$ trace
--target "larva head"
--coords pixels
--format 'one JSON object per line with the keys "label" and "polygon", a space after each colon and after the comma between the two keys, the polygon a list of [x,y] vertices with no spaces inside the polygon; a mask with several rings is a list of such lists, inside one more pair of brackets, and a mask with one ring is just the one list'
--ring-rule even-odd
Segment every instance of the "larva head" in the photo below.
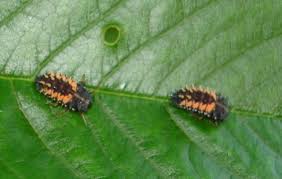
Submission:
{"label": "larva head", "polygon": [[222,96],[219,94],[217,94],[217,98],[215,110],[213,111],[212,116],[214,120],[222,121],[228,116],[229,112],[229,108],[228,104],[227,99]]}
{"label": "larva head", "polygon": [[78,89],[77,93],[74,94],[74,97],[72,101],[69,106],[70,108],[79,112],[86,112],[88,110],[92,103],[92,96],[82,85],[78,83]]}

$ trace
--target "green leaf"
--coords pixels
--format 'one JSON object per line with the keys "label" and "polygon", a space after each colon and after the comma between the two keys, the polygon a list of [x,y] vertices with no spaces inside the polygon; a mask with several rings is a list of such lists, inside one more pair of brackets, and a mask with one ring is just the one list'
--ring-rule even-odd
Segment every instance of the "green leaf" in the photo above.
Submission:
{"label": "green leaf", "polygon": [[[119,0],[96,1],[88,0],[60,0],[1,0],[0,5],[0,170],[0,178],[199,178],[282,178],[282,156],[282,104],[281,100],[282,82],[282,2],[278,0],[251,0],[247,1],[229,0],[153,0],[149,1]],[[88,112],[84,114],[88,125],[83,122],[81,114],[69,111],[54,105],[36,91],[33,81],[36,76],[47,71],[62,72],[79,81],[85,76],[87,86],[94,96],[94,104]],[[167,96],[173,91],[186,85],[195,84],[214,89],[228,97],[232,108],[228,119],[218,126],[197,119],[191,114],[171,106]]]}

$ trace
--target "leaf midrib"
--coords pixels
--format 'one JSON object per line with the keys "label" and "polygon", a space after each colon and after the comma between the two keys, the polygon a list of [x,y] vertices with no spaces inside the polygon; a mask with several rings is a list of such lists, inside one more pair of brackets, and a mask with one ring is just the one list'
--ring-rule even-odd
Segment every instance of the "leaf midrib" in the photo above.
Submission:
{"label": "leaf midrib", "polygon": [[[161,97],[163,98],[157,97],[151,96],[151,97],[143,95],[129,94],[129,93],[111,90],[96,89],[96,92],[99,93],[108,95],[119,96],[127,97],[136,98],[144,100],[151,100],[151,101],[167,103],[167,98]],[[197,141],[197,138],[191,139],[191,136],[187,134],[187,132],[191,132],[190,130],[186,131],[186,128],[181,126],[172,116],[171,118],[175,124],[176,124],[179,129],[180,130],[184,133],[188,140],[190,140],[190,139],[195,142],[196,139]],[[237,171],[236,166],[234,169],[233,165],[228,165],[227,168],[233,173],[239,176],[243,175],[244,176],[249,176],[245,174],[247,173],[245,172],[241,172],[241,169],[238,169]],[[1,77],[0,75],[0,79],[3,79],[13,81],[25,81],[29,83],[33,82],[31,81],[33,80],[28,78],[18,79],[13,78],[15,77],[10,78],[6,76],[7,77]],[[221,158],[222,152],[219,152],[219,156],[211,157],[216,159],[214,160],[224,164],[226,160],[226,157],[223,156],[223,160],[221,160]],[[213,151],[205,151],[209,156],[213,156]],[[204,148],[202,147],[208,144],[195,143],[201,148]],[[43,142],[43,141],[38,134],[38,138]],[[44,144],[48,150],[49,151],[51,151],[51,149],[50,149]],[[152,168],[155,168],[158,173],[160,173],[160,171],[154,167]],[[127,134],[124,134],[124,137],[128,137]],[[239,168],[243,168],[240,166],[240,162],[239,164]],[[25,113],[21,110],[22,113],[24,114]],[[94,88],[90,88],[93,90],[94,90]],[[134,141],[132,138],[131,140],[134,142]],[[119,126],[115,126],[118,127],[119,129]],[[144,158],[146,159],[145,155]],[[238,162],[234,162],[237,163],[238,165]],[[20,104],[19,107],[20,109]]]}
{"label": "leaf midrib", "polygon": [[[87,87],[92,93],[97,94],[107,95],[119,97],[123,97],[137,99],[151,101],[159,103],[169,103],[169,98],[164,96],[157,96],[149,95],[141,93],[134,93],[126,91],[116,90],[108,88],[97,88],[97,86],[87,86]],[[230,112],[240,115],[252,117],[260,117],[265,119],[263,120],[282,120],[282,115],[280,115],[269,113],[262,113],[245,109],[236,107],[237,106],[232,106]],[[31,83],[33,83],[35,79],[31,78],[20,77],[0,75],[0,79],[10,81],[23,81]]]}
{"label": "leaf midrib", "polygon": [[[43,68],[55,57],[83,34],[91,29],[99,22],[104,19],[108,16],[116,9],[124,3],[128,1],[124,0],[121,0],[116,3],[112,5],[109,9],[96,19],[91,22],[87,23],[84,27],[62,43],[45,58],[32,75],[31,77],[21,78],[16,76],[12,77],[8,75],[6,76],[2,74],[0,77],[0,79],[7,78],[7,76],[9,80],[14,79],[19,79],[25,81],[34,81],[32,80],[39,72]],[[147,44],[152,42],[161,37],[166,33],[170,31],[176,27],[182,22],[186,19],[192,16],[199,11],[207,7],[211,4],[218,1],[217,0],[213,1],[210,1],[195,9],[190,13],[183,17],[175,23],[161,31],[151,38],[150,38],[134,49],[126,56],[119,61],[99,82],[99,84],[106,82],[109,77],[110,77],[128,61],[129,57]],[[149,100],[159,102],[165,102],[169,100],[165,97],[157,96],[150,96],[142,94],[136,94],[124,92],[117,91],[105,88],[98,89],[90,86],[90,89],[94,89],[96,93],[107,94],[117,96],[121,96],[135,98]],[[5,19],[0,22],[0,29],[3,23],[12,21],[12,19],[22,12],[27,6],[33,2],[33,0],[30,0],[25,2],[19,7],[14,11],[9,14]],[[245,115],[258,116],[263,116],[269,118],[282,118],[282,116],[269,113],[260,113],[243,109],[237,108],[231,111],[241,113],[243,112]],[[263,39],[244,50],[244,52],[255,47],[265,41],[268,41],[274,38],[281,36],[281,32],[267,39]],[[219,67],[221,68],[234,61],[239,56],[243,54],[239,52],[239,54]],[[206,77],[215,72],[215,69],[211,71],[197,82],[195,83],[206,80]]]}

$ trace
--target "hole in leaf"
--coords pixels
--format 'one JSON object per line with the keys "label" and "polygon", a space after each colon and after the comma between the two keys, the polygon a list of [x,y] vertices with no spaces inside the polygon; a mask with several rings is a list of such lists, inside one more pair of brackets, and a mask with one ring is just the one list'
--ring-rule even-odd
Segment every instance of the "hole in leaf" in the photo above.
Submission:
{"label": "hole in leaf", "polygon": [[109,25],[107,25],[104,29],[104,35],[103,33],[104,39],[104,43],[109,46],[113,46],[117,44],[120,39],[121,32],[121,28],[117,25],[113,24]]}

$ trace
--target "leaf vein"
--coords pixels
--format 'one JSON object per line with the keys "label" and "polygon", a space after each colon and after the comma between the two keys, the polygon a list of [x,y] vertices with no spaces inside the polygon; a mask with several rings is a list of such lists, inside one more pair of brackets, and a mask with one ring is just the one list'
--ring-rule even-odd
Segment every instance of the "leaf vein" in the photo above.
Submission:
{"label": "leaf vein", "polygon": [[179,21],[165,29],[151,38],[148,39],[142,43],[138,46],[133,49],[132,51],[122,58],[120,60],[116,65],[112,67],[110,71],[105,74],[104,77],[102,77],[97,86],[103,84],[128,62],[130,59],[129,57],[136,53],[140,50],[147,46],[149,44],[159,39],[167,33],[168,33],[173,30],[180,25],[181,25],[182,22],[193,16],[193,15],[206,7],[207,7],[213,2],[217,2],[215,1],[211,1],[193,11],[192,13],[187,16],[183,16]]}
{"label": "leaf vein", "polygon": [[118,117],[115,117],[113,113],[106,104],[103,103],[99,100],[97,100],[97,102],[105,114],[107,114],[107,115],[110,120],[119,130],[123,135],[124,137],[129,139],[129,140],[136,148],[139,152],[144,158],[151,166],[159,175],[165,178],[169,177],[170,175],[174,174],[174,171],[168,173],[170,169],[167,169],[159,164],[155,161],[154,161],[152,157],[147,155],[144,148],[142,148],[139,144],[143,142],[137,141],[137,138],[136,138],[133,133],[132,135],[129,131],[117,118]]}
{"label": "leaf vein", "polygon": [[[132,98],[136,99],[153,101],[161,103],[167,103],[169,102],[169,98],[162,96],[155,96],[138,93],[134,93],[109,89],[103,88],[97,88],[89,86],[88,88],[98,94],[123,97]],[[263,117],[263,119],[268,118],[272,120],[282,120],[282,116],[278,114],[274,114],[265,112],[261,112],[249,110],[233,106],[231,110],[231,112],[233,112],[240,115],[249,116]],[[7,80],[16,81],[20,81],[33,82],[33,80],[29,78],[24,78],[24,77],[4,75],[0,75],[0,79]]]}
{"label": "leaf vein", "polygon": [[81,175],[76,172],[72,167],[67,164],[66,160],[62,157],[53,152],[51,148],[47,145],[41,137],[39,133],[37,131],[29,121],[27,116],[23,109],[21,104],[19,100],[19,97],[14,87],[13,82],[11,82],[11,87],[15,96],[19,111],[21,112],[24,117],[31,128],[34,132],[34,133],[41,142],[42,144],[47,150],[52,155],[60,161],[65,167],[67,169],[77,178],[81,178]]}
{"label": "leaf vein", "polygon": [[197,52],[204,48],[206,44],[211,41],[217,37],[217,35],[224,33],[232,28],[235,24],[232,24],[232,25],[225,29],[223,30],[225,31],[220,31],[211,37],[210,39],[204,40],[204,37],[202,40],[199,45],[193,52],[183,59],[182,59],[178,62],[170,69],[169,69],[164,77],[158,82],[154,91],[153,94],[156,94],[159,90],[161,87],[161,86],[169,76],[173,74],[173,72],[177,70],[186,60],[187,59],[191,57]]}
{"label": "leaf vein", "polygon": [[25,177],[19,174],[15,169],[10,166],[6,164],[5,164],[4,160],[0,159],[0,163],[1,162],[3,166],[7,168],[8,171],[9,169],[10,173],[11,173],[18,178],[22,179],[25,178]]}
{"label": "leaf vein", "polygon": [[59,54],[71,44],[89,30],[96,25],[102,20],[108,16],[116,9],[123,3],[121,2],[127,2],[124,0],[120,0],[110,8],[102,15],[97,19],[89,23],[84,27],[80,30],[76,32],[76,33],[72,35],[58,46],[57,48],[50,52],[48,56],[40,63],[31,76],[33,78],[51,61]]}
{"label": "leaf vein", "polygon": [[0,28],[1,28],[5,25],[6,25],[10,22],[18,15],[25,10],[25,8],[33,2],[33,0],[29,0],[25,2],[14,11],[12,12],[1,21],[0,22]]}
{"label": "leaf vein", "polygon": [[115,171],[120,170],[117,167],[117,166],[113,161],[110,156],[109,156],[107,151],[103,145],[104,144],[100,141],[102,140],[99,140],[99,137],[96,131],[98,131],[95,128],[95,126],[91,121],[90,126],[90,130],[93,136],[95,141],[97,142],[95,143],[99,145],[98,146],[101,150],[103,154],[108,160],[112,165],[112,167],[113,167]]}
{"label": "leaf vein", "polygon": [[239,53],[233,57],[229,60],[225,62],[213,69],[196,82],[194,83],[197,84],[201,83],[208,79],[208,77],[224,68],[231,63],[239,59],[249,51],[261,45],[262,44],[279,37],[282,35],[280,32],[279,34],[272,36],[266,39],[263,39],[246,48],[243,52]]}
{"label": "leaf vein", "polygon": [[271,151],[276,155],[276,154],[279,156],[277,156],[281,161],[281,157],[282,155],[280,151],[277,151],[280,149],[275,149],[274,147],[269,144],[268,140],[264,138],[265,137],[261,135],[254,127],[250,126],[250,124],[246,123],[247,124],[246,127],[256,136],[257,136],[258,139]]}
{"label": "leaf vein", "polygon": [[170,116],[170,118],[175,124],[183,133],[186,137],[201,149],[212,158],[216,161],[220,163],[230,171],[236,175],[243,178],[252,178],[253,176],[249,174],[248,173],[245,169],[245,167],[241,165],[242,164],[238,162],[234,156],[227,155],[218,145],[212,143],[212,142],[208,141],[206,137],[194,128],[186,125],[179,117],[175,115],[171,109],[167,108],[165,108],[165,109]]}

